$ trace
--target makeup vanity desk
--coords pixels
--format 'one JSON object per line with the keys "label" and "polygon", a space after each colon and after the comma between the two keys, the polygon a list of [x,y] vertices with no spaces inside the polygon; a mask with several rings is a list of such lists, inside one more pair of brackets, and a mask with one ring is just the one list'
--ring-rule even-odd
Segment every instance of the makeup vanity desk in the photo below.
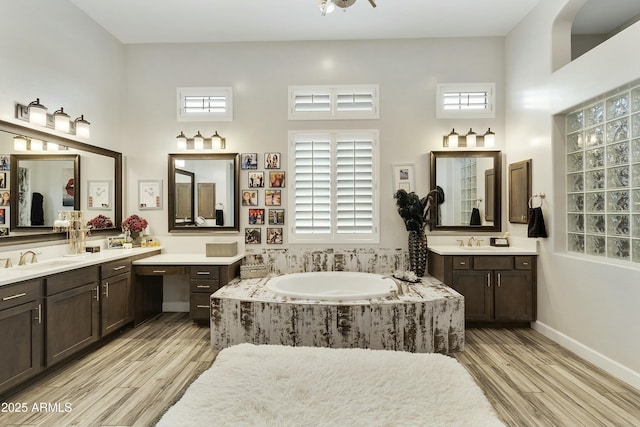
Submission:
{"label": "makeup vanity desk", "polygon": [[163,293],[163,277],[171,275],[188,276],[190,281],[189,311],[191,319],[198,322],[208,322],[210,318],[210,295],[233,279],[239,276],[241,263],[245,255],[239,254],[232,257],[208,257],[203,254],[168,254],[164,253],[133,261],[133,276],[136,283],[137,300],[144,303],[137,305],[134,315],[134,324],[137,325],[162,313]]}

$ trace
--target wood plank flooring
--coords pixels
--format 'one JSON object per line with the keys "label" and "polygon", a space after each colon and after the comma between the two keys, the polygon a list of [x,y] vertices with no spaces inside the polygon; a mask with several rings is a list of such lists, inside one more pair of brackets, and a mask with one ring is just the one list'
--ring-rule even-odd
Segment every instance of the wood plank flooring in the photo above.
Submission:
{"label": "wood plank flooring", "polygon": [[[7,399],[7,403],[26,402],[30,410],[25,413],[0,413],[0,426],[83,426],[151,426],[199,374],[210,366],[216,354],[210,347],[209,329],[192,323],[185,313],[166,313],[158,318],[137,328],[126,331],[104,346],[45,376]],[[531,329],[467,329],[465,352],[454,355],[468,370],[485,393],[501,418],[509,426],[640,426],[640,392],[589,364]],[[58,404],[62,412],[34,412],[31,405],[42,403]],[[71,412],[63,412],[67,403],[71,405]]]}
{"label": "wood plank flooring", "polygon": [[466,329],[465,352],[455,354],[456,359],[467,368],[487,397],[502,420],[509,426],[640,426],[640,391],[615,378],[531,329]]}

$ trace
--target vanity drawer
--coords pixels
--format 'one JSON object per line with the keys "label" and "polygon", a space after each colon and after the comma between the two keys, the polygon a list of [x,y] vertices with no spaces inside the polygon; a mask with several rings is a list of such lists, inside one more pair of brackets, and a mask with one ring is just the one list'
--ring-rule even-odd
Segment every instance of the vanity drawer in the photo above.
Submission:
{"label": "vanity drawer", "polygon": [[471,258],[466,256],[453,256],[452,259],[452,268],[455,270],[469,270],[471,267]]}
{"label": "vanity drawer", "polygon": [[210,319],[210,293],[192,293],[190,296],[190,318],[193,320],[206,320]]}
{"label": "vanity drawer", "polygon": [[52,295],[79,287],[86,284],[99,281],[99,266],[92,266],[59,273],[46,277],[46,296]]}
{"label": "vanity drawer", "polygon": [[533,257],[529,256],[515,256],[515,269],[522,270],[531,270],[534,263]]}
{"label": "vanity drawer", "polygon": [[474,270],[512,270],[514,267],[514,263],[513,256],[496,256],[493,255],[489,256],[474,256]]}
{"label": "vanity drawer", "polygon": [[190,277],[193,279],[219,279],[219,266],[214,266],[204,265],[202,266],[190,266]]}
{"label": "vanity drawer", "polygon": [[209,295],[213,293],[222,287],[217,279],[190,279],[190,288],[191,292],[198,293],[206,293]]}
{"label": "vanity drawer", "polygon": [[186,275],[186,270],[184,266],[171,266],[158,265],[154,266],[134,266],[134,273],[139,276],[153,276],[176,275]]}
{"label": "vanity drawer", "polygon": [[20,283],[13,285],[8,285],[0,287],[0,310],[20,305],[41,298],[42,289],[41,287],[42,283],[40,279],[32,281]]}
{"label": "vanity drawer", "polygon": [[130,259],[122,259],[120,260],[112,261],[101,265],[101,278],[104,279],[112,277],[119,274],[125,273],[131,271],[132,264]]}

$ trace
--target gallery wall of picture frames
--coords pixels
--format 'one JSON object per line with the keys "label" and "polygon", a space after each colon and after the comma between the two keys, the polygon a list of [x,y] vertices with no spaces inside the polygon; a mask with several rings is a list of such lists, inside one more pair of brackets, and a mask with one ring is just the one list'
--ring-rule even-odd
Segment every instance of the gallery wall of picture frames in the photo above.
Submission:
{"label": "gallery wall of picture frames", "polygon": [[246,173],[242,180],[247,180],[241,191],[241,205],[245,209],[247,221],[244,230],[245,244],[284,244],[285,210],[282,206],[286,184],[286,171],[282,170],[282,158],[280,152],[266,152],[261,155],[257,153],[241,153],[241,167]]}

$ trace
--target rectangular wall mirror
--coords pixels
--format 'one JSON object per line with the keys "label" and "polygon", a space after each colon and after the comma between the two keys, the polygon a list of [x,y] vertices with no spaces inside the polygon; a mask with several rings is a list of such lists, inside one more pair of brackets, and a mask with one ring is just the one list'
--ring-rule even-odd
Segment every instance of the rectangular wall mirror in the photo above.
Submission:
{"label": "rectangular wall mirror", "polygon": [[438,205],[435,211],[436,220],[431,225],[431,230],[450,230],[471,232],[484,231],[501,231],[501,201],[502,163],[500,151],[451,151],[431,152],[431,188],[440,187],[444,194],[444,201]]}
{"label": "rectangular wall mirror", "polygon": [[169,154],[168,175],[168,216],[169,232],[187,232],[204,231],[208,232],[231,231],[239,231],[239,157],[238,153],[208,154],[204,153],[203,154]]}
{"label": "rectangular wall mirror", "polygon": [[[7,245],[65,239],[66,233],[54,231],[52,219],[59,210],[83,210],[86,222],[100,215],[110,219],[112,227],[92,230],[92,235],[118,232],[122,218],[122,157],[121,153],[84,143],[52,133],[0,120],[0,193],[9,200],[4,203],[4,224],[0,224],[0,228],[3,232],[0,238],[0,245]],[[34,192],[42,194],[44,224],[31,220],[31,210]],[[32,183],[27,200],[20,199],[20,169],[25,169],[23,175],[27,174]],[[109,194],[100,196],[100,203],[92,203],[91,194],[95,189],[106,190]],[[36,188],[35,185],[44,185],[42,175],[45,170],[50,177],[47,187]],[[61,194],[64,185],[65,201],[60,201]],[[68,172],[75,169],[72,183]],[[73,192],[73,202],[69,201],[70,192]],[[65,183],[60,183],[64,175],[67,179]]]}

